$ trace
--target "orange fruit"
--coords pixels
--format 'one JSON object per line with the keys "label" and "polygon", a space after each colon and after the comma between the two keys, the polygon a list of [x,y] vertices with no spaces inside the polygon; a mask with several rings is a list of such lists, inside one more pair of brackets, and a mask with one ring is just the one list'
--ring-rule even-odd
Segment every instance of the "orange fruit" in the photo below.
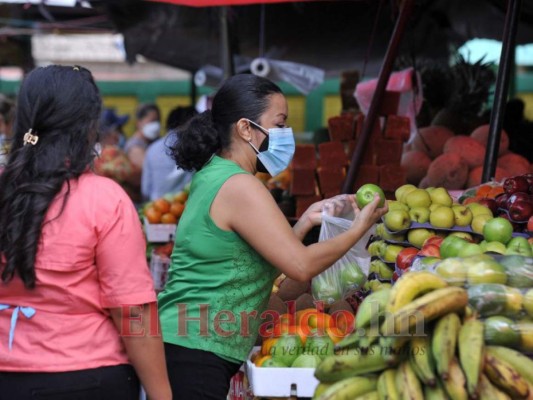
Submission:
{"label": "orange fruit", "polygon": [[179,218],[182,214],[184,210],[185,206],[184,204],[178,201],[173,201],[171,204],[169,212],[174,215],[177,218]]}
{"label": "orange fruit", "polygon": [[170,210],[170,206],[171,206],[170,202],[163,198],[159,198],[153,202],[153,207],[159,211],[163,214],[168,213]]}
{"label": "orange fruit", "polygon": [[166,224],[175,224],[177,223],[177,219],[175,215],[169,212],[162,214],[161,219],[161,223]]}
{"label": "orange fruit", "polygon": [[271,337],[269,338],[264,339],[261,348],[261,355],[263,356],[270,355],[272,346],[275,344],[278,339],[278,338]]}
{"label": "orange fruit", "polygon": [[188,198],[188,193],[183,191],[174,195],[173,201],[176,202],[185,203]]}
{"label": "orange fruit", "polygon": [[332,340],[334,344],[336,344],[342,340],[346,335],[346,333],[342,330],[336,327],[326,327],[326,332],[331,340]]}
{"label": "orange fruit", "polygon": [[353,329],[355,318],[354,314],[346,310],[340,310],[335,312],[331,315],[332,319],[331,327],[332,326],[338,327],[341,331],[346,332]]}
{"label": "orange fruit", "polygon": [[160,223],[161,219],[162,213],[153,206],[149,206],[151,207],[146,208],[144,212],[144,214],[146,217],[149,223],[154,224]]}
{"label": "orange fruit", "polygon": [[492,188],[492,186],[488,185],[485,184],[478,187],[475,194],[478,197],[487,197]]}
{"label": "orange fruit", "polygon": [[267,360],[273,358],[269,355],[264,355],[266,356],[262,356],[255,360],[255,364],[257,367],[261,367],[263,363]]}
{"label": "orange fruit", "polygon": [[490,191],[488,194],[488,197],[491,198],[495,198],[500,194],[504,193],[504,190],[502,186],[494,186]]}

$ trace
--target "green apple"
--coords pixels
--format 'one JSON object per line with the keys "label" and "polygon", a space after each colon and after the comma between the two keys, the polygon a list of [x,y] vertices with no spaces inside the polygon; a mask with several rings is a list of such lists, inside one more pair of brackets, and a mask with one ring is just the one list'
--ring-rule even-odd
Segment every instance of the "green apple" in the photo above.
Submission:
{"label": "green apple", "polygon": [[432,201],[432,204],[437,204],[446,206],[451,207],[453,203],[453,200],[446,189],[446,188],[442,187],[438,187],[429,192],[431,201]]}
{"label": "green apple", "polygon": [[435,271],[438,275],[445,279],[450,285],[455,286],[463,287],[466,283],[467,275],[467,269],[461,259],[457,258],[447,258],[443,260],[436,266]]}
{"label": "green apple", "polygon": [[369,274],[374,273],[378,275],[380,279],[391,279],[393,276],[394,270],[389,267],[386,263],[379,259],[375,259],[370,262],[369,273]]}
{"label": "green apple", "polygon": [[299,355],[303,353],[304,347],[301,339],[299,335],[293,334],[285,334],[280,337],[277,340],[272,346],[270,354],[271,354],[273,360],[279,361],[289,367],[296,359]]}
{"label": "green apple", "polygon": [[519,255],[505,255],[499,259],[500,264],[505,268],[508,278],[508,285],[517,288],[533,288],[533,258],[526,257]]}
{"label": "green apple", "polygon": [[378,186],[374,184],[369,183],[361,185],[355,194],[356,203],[361,210],[365,206],[370,203],[374,200],[376,193],[380,197],[380,201],[378,205],[380,208],[384,206],[386,200],[385,195],[382,189]]}
{"label": "green apple", "polygon": [[310,354],[317,355],[322,359],[326,357],[334,354],[334,344],[332,340],[326,335],[315,335],[307,337],[304,349],[304,353]]}
{"label": "green apple", "polygon": [[368,249],[367,249],[370,256],[381,256],[381,254],[383,254],[386,243],[384,240],[375,240],[368,245]]}
{"label": "green apple", "polygon": [[409,207],[405,204],[397,200],[388,200],[387,202],[389,211],[395,210],[398,209],[409,211]]}
{"label": "green apple", "polygon": [[435,232],[431,230],[424,228],[418,228],[414,229],[410,229],[407,234],[407,239],[409,243],[418,248],[421,248],[425,241],[427,239],[432,236],[435,236]]}
{"label": "green apple", "polygon": [[481,234],[483,234],[483,229],[486,223],[493,218],[491,215],[487,214],[481,214],[479,215],[475,215],[472,220],[471,225],[472,230],[476,233]]}
{"label": "green apple", "polygon": [[392,244],[388,244],[386,247],[385,252],[383,255],[383,260],[386,262],[392,263],[396,262],[396,259],[399,252],[404,249],[404,247],[399,245]]}
{"label": "green apple", "polygon": [[447,236],[456,236],[464,239],[468,241],[473,241],[473,238],[471,234],[467,232],[461,231],[452,231],[454,232],[450,232]]}
{"label": "green apple", "polygon": [[460,226],[468,226],[471,224],[473,217],[471,210],[467,207],[463,205],[453,205],[452,208],[455,218],[455,225]]}
{"label": "green apple", "polygon": [[404,201],[410,209],[416,207],[421,207],[428,208],[431,204],[431,198],[429,194],[426,190],[422,189],[416,189],[411,191],[404,196]]}
{"label": "green apple", "polygon": [[410,191],[417,189],[418,188],[414,185],[410,184],[404,184],[396,189],[395,192],[395,197],[397,201],[403,202],[402,198],[404,195],[404,194],[409,192]]}
{"label": "green apple", "polygon": [[465,245],[469,243],[469,242],[457,236],[449,235],[443,240],[440,246],[440,253],[442,258],[458,257],[459,252]]}
{"label": "green apple", "polygon": [[429,221],[430,212],[429,208],[425,207],[414,207],[410,209],[409,208],[409,213],[411,221],[419,223],[425,223]]}
{"label": "green apple", "polygon": [[315,368],[320,364],[322,360],[320,356],[313,354],[303,353],[298,356],[294,361],[291,366],[293,368]]}
{"label": "green apple", "polygon": [[484,240],[480,242],[480,245],[484,253],[491,252],[501,254],[505,254],[506,250],[506,246],[502,243],[494,241],[492,242],[488,242]]}
{"label": "green apple", "polygon": [[524,303],[523,303],[525,311],[530,318],[533,318],[533,289],[530,289],[525,293],[524,298]]}
{"label": "green apple", "polygon": [[462,259],[467,268],[467,277],[468,283],[472,285],[482,283],[494,283],[505,284],[507,281],[507,275],[504,267],[488,254],[481,254]]}
{"label": "green apple", "polygon": [[358,264],[354,262],[346,263],[341,267],[339,277],[343,291],[351,289],[357,289],[363,286],[367,279],[366,275]]}
{"label": "green apple", "polygon": [[506,245],[507,249],[505,254],[510,255],[521,255],[527,257],[532,257],[533,255],[530,245],[525,237],[518,236],[512,238]]}
{"label": "green apple", "polygon": [[430,213],[430,222],[433,227],[440,228],[444,228],[448,229],[454,226],[455,220],[455,215],[451,207],[441,206],[436,209]]}
{"label": "green apple", "polygon": [[489,215],[493,218],[493,214],[491,210],[487,207],[481,204],[477,203],[469,203],[466,207],[470,209],[474,217],[478,215],[482,215],[485,214]]}
{"label": "green apple", "polygon": [[429,207],[430,212],[432,212],[443,205],[439,204],[431,204]]}
{"label": "green apple", "polygon": [[491,316],[484,321],[485,327],[484,333],[485,343],[489,345],[496,345],[508,347],[517,347],[520,343],[520,332],[516,331],[513,327],[514,322],[510,319],[502,316]]}
{"label": "green apple", "polygon": [[408,212],[401,210],[392,210],[394,211],[389,211],[385,214],[384,219],[384,223],[386,228],[393,232],[397,231],[401,231],[406,229],[410,227],[411,221]]}
{"label": "green apple", "polygon": [[485,223],[483,227],[483,235],[486,241],[498,241],[504,244],[506,244],[511,240],[513,232],[513,227],[510,221],[501,217],[495,217]]}
{"label": "green apple", "polygon": [[465,245],[460,248],[458,253],[458,257],[467,257],[483,253],[483,251],[479,244],[473,243],[466,243]]}

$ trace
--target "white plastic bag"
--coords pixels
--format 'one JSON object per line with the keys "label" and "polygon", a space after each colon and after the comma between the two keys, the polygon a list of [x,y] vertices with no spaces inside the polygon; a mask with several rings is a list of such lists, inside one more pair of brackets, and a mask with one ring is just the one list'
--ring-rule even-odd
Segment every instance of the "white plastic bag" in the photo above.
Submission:
{"label": "white plastic bag", "polygon": [[[375,228],[372,228],[345,254],[339,259],[329,268],[312,279],[312,291],[313,297],[317,300],[322,301],[327,305],[343,298],[349,290],[361,288],[366,281],[368,276],[370,261],[370,255],[366,249],[366,245]],[[344,232],[350,228],[354,218],[353,210],[345,195],[341,195],[333,198],[333,202],[325,204],[322,213],[322,223],[318,241],[324,241],[334,237]]]}

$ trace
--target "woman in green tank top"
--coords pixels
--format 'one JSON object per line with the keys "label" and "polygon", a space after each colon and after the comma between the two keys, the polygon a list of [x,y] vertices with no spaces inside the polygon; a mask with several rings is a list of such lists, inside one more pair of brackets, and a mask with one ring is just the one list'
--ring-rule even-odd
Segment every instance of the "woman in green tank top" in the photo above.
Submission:
{"label": "woman in green tank top", "polygon": [[288,167],[294,153],[295,146],[292,131],[287,125],[288,112],[286,99],[277,85],[266,79],[248,74],[240,74],[227,79],[213,98],[212,109],[191,119],[187,125],[178,129],[176,141],[171,150],[178,167],[196,172],[193,178],[187,205],[178,225],[168,280],[164,291],[159,296],[158,303],[168,370],[175,399],[226,399],[230,380],[247,356],[255,343],[275,277],[281,273],[297,281],[306,281],[325,270],[348,251],[385,212],[386,208],[377,208],[379,197],[359,211],[352,196],[348,196],[355,212],[355,218],[350,230],[332,239],[306,246],[301,242],[312,227],[320,224],[322,206],[326,200],[313,204],[292,228],[264,184],[253,175],[257,172],[269,172],[273,177]]}

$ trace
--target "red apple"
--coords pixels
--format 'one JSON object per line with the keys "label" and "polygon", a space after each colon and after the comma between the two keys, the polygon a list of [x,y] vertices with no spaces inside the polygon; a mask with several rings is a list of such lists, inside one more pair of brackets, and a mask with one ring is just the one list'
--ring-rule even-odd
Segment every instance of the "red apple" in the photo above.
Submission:
{"label": "red apple", "polygon": [[440,247],[435,244],[427,244],[422,247],[422,248],[418,253],[418,255],[429,257],[435,257],[440,258]]}
{"label": "red apple", "polygon": [[478,203],[485,206],[491,210],[494,215],[497,211],[499,206],[495,199],[485,197],[478,200],[477,199],[477,203]]}
{"label": "red apple", "polygon": [[439,247],[444,239],[443,237],[438,236],[434,235],[436,236],[432,236],[426,239],[423,244],[423,247],[429,244],[433,244]]}
{"label": "red apple", "polygon": [[527,231],[532,232],[533,232],[533,214],[529,219],[527,225]]}
{"label": "red apple", "polygon": [[503,194],[500,194],[495,197],[495,201],[499,209],[507,209],[507,205],[506,207],[507,201],[509,196],[505,193],[501,193]]}
{"label": "red apple", "polygon": [[396,266],[402,270],[405,270],[411,266],[412,261],[419,251],[417,248],[413,247],[406,247],[398,253],[396,260]]}
{"label": "red apple", "polygon": [[501,214],[500,213],[499,217],[503,218],[511,222],[512,226],[514,232],[520,232],[522,231],[522,227],[521,224],[518,223],[511,219],[512,218],[508,215],[509,214],[505,212]]}
{"label": "red apple", "polygon": [[509,208],[509,215],[512,220],[519,222],[524,222],[528,220],[533,213],[533,204],[529,201],[519,200],[514,201]]}
{"label": "red apple", "polygon": [[505,193],[510,194],[520,192],[528,192],[529,188],[529,184],[527,179],[523,176],[513,176],[515,177],[508,178],[504,181],[503,186]]}
{"label": "red apple", "polygon": [[506,207],[507,211],[515,201],[520,201],[530,202],[530,195],[526,192],[517,192],[507,197]]}

